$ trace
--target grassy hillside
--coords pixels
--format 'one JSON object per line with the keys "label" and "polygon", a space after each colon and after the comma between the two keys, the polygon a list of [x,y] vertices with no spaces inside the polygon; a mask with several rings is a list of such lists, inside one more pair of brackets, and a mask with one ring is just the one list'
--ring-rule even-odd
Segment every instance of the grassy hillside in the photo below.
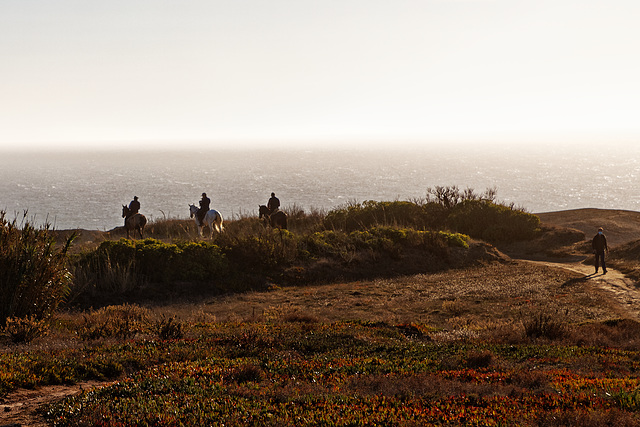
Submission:
{"label": "grassy hillside", "polygon": [[[585,232],[537,220],[524,212],[475,197],[455,198],[455,193],[440,191],[438,200],[354,204],[326,213],[290,212],[290,231],[265,230],[255,217],[229,221],[226,233],[208,241],[194,240],[190,222],[177,220],[150,224],[150,240],[120,240],[116,230],[109,235],[94,235],[75,249],[71,266],[75,278],[70,307],[95,303],[92,309],[63,311],[54,316],[47,335],[14,345],[7,334],[0,343],[0,394],[9,395],[13,390],[89,380],[108,381],[105,385],[44,407],[35,421],[64,426],[79,425],[374,425],[407,426],[428,425],[639,426],[640,323],[622,316],[618,301],[595,282],[569,269],[515,260],[498,251],[494,245],[510,253],[560,260],[576,260],[585,244]],[[477,233],[463,217],[467,214],[509,223],[490,235],[492,245],[464,232]],[[634,248],[619,246],[620,253],[632,260]],[[529,232],[513,234],[508,225],[515,223]],[[424,221],[436,210],[439,227]],[[431,212],[415,223],[418,212]],[[607,230],[606,215],[599,220]]]}
{"label": "grassy hillside", "polygon": [[272,286],[296,286],[350,280],[433,272],[470,265],[483,260],[501,258],[488,244],[474,240],[479,239],[495,243],[532,239],[539,231],[539,218],[520,210],[495,203],[492,199],[484,199],[468,190],[459,194],[450,188],[446,194],[425,201],[366,202],[349,204],[326,213],[314,212],[307,213],[295,207],[285,209],[289,216],[289,230],[271,229],[254,217],[237,218],[224,224],[227,232],[215,235],[211,241],[193,241],[196,232],[193,222],[184,220],[165,220],[153,222],[147,227],[147,238],[135,242],[121,238],[122,230],[114,230],[89,242],[85,241],[70,260],[74,280],[69,301],[86,306],[96,306],[100,302],[146,301],[184,295],[216,294],[266,289]]}

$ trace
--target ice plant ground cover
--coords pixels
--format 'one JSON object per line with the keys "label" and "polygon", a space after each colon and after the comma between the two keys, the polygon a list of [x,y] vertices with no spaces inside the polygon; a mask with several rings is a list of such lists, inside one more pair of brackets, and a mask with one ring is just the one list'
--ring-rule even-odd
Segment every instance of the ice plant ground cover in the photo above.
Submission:
{"label": "ice plant ground cover", "polygon": [[117,379],[114,383],[66,399],[45,409],[47,420],[58,426],[85,425],[119,426],[126,425],[416,425],[554,425],[550,420],[570,417],[579,426],[615,418],[626,425],[640,425],[636,411],[640,408],[640,351],[546,343],[503,344],[484,341],[442,341],[433,329],[423,324],[395,325],[379,322],[337,322],[281,321],[277,322],[204,323],[188,325],[184,339],[162,340],[146,337],[119,343],[106,340],[69,349],[0,354],[0,386],[4,393],[14,388],[79,381],[85,379]]}

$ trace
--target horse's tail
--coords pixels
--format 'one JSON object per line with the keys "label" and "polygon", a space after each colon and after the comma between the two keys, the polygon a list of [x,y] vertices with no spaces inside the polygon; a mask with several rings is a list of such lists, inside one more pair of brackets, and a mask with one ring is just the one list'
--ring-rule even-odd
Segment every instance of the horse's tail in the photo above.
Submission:
{"label": "horse's tail", "polygon": [[224,230],[223,219],[222,215],[218,212],[219,222],[219,226],[220,232],[223,232]]}

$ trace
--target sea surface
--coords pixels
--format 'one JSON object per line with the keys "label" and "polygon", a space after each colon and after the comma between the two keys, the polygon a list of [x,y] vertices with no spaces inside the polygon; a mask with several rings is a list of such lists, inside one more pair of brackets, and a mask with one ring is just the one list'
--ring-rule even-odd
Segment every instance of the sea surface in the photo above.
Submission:
{"label": "sea surface", "polygon": [[384,149],[307,149],[267,150],[263,149],[142,152],[18,152],[0,153],[0,207],[10,219],[21,218],[25,210],[31,222],[38,224],[48,223],[57,229],[109,230],[122,224],[122,206],[138,195],[142,206],[141,212],[152,220],[189,217],[188,204],[198,202],[203,191],[212,199],[211,207],[220,211],[225,219],[257,213],[258,206],[266,203],[271,192],[275,192],[284,207],[296,206],[305,210],[329,210],[349,203],[370,200],[411,200],[424,198],[429,187],[455,185],[480,192],[495,187],[499,201],[513,204],[534,213],[580,208],[602,208],[640,211],[640,144],[617,145],[604,143],[588,145],[522,145],[471,146],[447,145],[418,149],[388,147]]}

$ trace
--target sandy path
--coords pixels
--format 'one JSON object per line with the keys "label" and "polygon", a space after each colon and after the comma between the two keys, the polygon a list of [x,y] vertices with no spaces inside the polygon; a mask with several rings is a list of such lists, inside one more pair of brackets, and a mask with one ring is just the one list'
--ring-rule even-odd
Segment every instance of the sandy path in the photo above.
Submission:
{"label": "sandy path", "polygon": [[634,281],[628,278],[623,274],[609,267],[605,275],[601,269],[596,274],[594,266],[584,264],[580,262],[562,263],[558,262],[538,261],[526,261],[532,263],[555,267],[560,267],[572,271],[577,272],[584,275],[583,280],[591,284],[595,290],[602,292],[608,297],[614,300],[617,304],[611,307],[619,317],[629,318],[637,320],[640,320],[640,290],[635,286]]}
{"label": "sandy path", "polygon": [[41,415],[37,412],[41,406],[58,401],[86,390],[102,387],[113,382],[88,381],[72,385],[60,385],[41,387],[31,390],[21,389],[0,400],[0,427],[9,426],[24,426],[35,427],[48,426]]}

